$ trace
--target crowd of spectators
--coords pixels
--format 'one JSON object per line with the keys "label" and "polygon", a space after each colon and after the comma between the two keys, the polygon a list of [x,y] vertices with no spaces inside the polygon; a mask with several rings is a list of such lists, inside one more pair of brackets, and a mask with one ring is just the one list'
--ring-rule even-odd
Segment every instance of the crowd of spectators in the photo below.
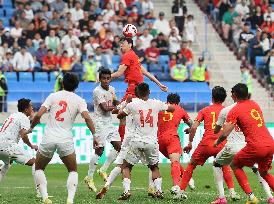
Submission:
{"label": "crowd of spectators", "polygon": [[[118,68],[113,66],[113,55],[121,55],[119,47],[119,40],[122,33],[123,26],[128,23],[135,24],[140,35],[134,40],[135,44],[135,50],[143,64],[147,64],[148,70],[156,70],[164,72],[165,70],[159,62],[159,55],[169,56],[167,63],[169,72],[172,79],[182,81],[191,80],[198,81],[205,81],[206,77],[199,77],[200,80],[196,80],[192,75],[199,67],[200,61],[195,64],[195,60],[191,48],[197,34],[194,16],[187,13],[187,9],[183,0],[174,0],[171,10],[175,18],[166,20],[165,13],[161,11],[156,13],[154,6],[151,0],[81,0],[77,1],[69,0],[13,0],[14,11],[9,22],[10,26],[4,26],[3,21],[0,19],[0,67],[3,72],[28,72],[75,71],[80,74],[83,80],[90,81],[96,80],[95,76],[100,66],[113,70]],[[174,67],[179,70],[181,66],[187,68],[185,73],[172,70]],[[202,68],[201,74],[205,76],[206,69]]]}

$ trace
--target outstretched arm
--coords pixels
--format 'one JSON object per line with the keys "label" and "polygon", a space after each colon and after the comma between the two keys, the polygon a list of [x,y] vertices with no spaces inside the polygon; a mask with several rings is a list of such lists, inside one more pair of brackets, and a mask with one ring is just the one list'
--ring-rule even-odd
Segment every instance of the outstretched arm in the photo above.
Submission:
{"label": "outstretched arm", "polygon": [[30,147],[31,149],[35,149],[37,152],[38,148],[36,145],[32,145],[30,141],[29,142],[28,133],[31,133],[27,130],[23,129],[21,129],[19,133],[24,143]]}
{"label": "outstretched arm", "polygon": [[47,108],[43,106],[41,106],[41,108],[39,110],[35,115],[33,119],[31,125],[31,129],[30,127],[31,131],[39,122],[40,124],[40,120],[43,114],[47,112]]}
{"label": "outstretched arm", "polygon": [[111,74],[111,77],[114,78],[118,78],[124,74],[124,73],[127,68],[127,66],[123,64],[119,66],[117,71]]}
{"label": "outstretched arm", "polygon": [[234,128],[234,124],[230,123],[226,123],[223,127],[224,129],[222,133],[216,141],[215,140],[214,146],[216,147],[221,143],[227,138]]}

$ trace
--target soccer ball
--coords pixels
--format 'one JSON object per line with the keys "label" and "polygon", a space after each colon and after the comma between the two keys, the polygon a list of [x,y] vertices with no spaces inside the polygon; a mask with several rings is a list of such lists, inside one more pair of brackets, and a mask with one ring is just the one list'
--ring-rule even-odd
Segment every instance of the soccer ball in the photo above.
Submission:
{"label": "soccer ball", "polygon": [[123,31],[123,35],[128,38],[132,38],[136,36],[137,32],[137,28],[132,24],[128,24],[124,26]]}

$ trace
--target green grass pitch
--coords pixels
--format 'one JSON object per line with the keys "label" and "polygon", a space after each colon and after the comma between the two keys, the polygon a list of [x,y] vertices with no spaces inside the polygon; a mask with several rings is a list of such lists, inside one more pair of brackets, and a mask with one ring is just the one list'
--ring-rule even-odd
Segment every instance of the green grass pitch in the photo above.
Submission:
{"label": "green grass pitch", "polygon": [[[184,201],[174,201],[169,191],[172,186],[170,174],[170,168],[169,164],[161,164],[160,168],[163,178],[163,189],[165,193],[165,197],[164,200],[156,200],[147,196],[146,190],[147,188],[148,182],[147,178],[148,174],[147,168],[141,165],[135,167],[132,174],[132,196],[129,201],[118,201],[117,198],[123,191],[120,176],[116,181],[106,196],[103,200],[96,200],[94,193],[89,191],[84,184],[83,179],[88,169],[88,165],[78,165],[79,179],[79,184],[75,199],[75,204],[94,204],[131,203],[135,204],[146,203],[156,204],[161,203],[178,203],[182,202],[192,204],[202,204],[209,203],[216,198],[217,194],[213,179],[212,165],[199,166],[194,173],[194,175],[196,190],[194,191],[187,190],[188,199]],[[30,168],[26,166],[14,165],[8,173],[6,178],[0,185],[0,204],[31,204],[42,203],[35,196],[34,186]],[[49,195],[53,196],[52,201],[57,204],[64,204],[66,201],[66,187],[67,171],[63,165],[49,165],[46,171]],[[262,200],[262,203],[266,203],[264,193],[254,174],[248,169],[246,169],[253,190],[256,196]],[[240,189],[238,184],[236,184],[236,190],[240,193],[242,200],[238,202],[228,201],[228,203],[245,203],[246,198],[242,190]],[[102,180],[97,174],[95,177],[96,185],[98,189],[104,184]],[[206,185],[211,186],[206,189]],[[272,169],[271,173],[274,173]],[[226,189],[226,194],[228,193]]]}

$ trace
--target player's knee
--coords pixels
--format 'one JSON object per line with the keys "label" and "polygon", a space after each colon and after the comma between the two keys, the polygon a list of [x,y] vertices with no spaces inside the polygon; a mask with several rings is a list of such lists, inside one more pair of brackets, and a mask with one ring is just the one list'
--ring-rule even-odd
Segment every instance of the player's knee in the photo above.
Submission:
{"label": "player's knee", "polygon": [[156,165],[149,165],[150,170],[153,171],[158,170],[158,164],[154,164]]}
{"label": "player's knee", "polygon": [[95,149],[95,154],[99,156],[99,157],[102,156],[104,149],[105,148],[101,147],[97,149]]}
{"label": "player's knee", "polygon": [[220,167],[221,169],[222,165],[214,161],[213,164],[214,167]]}
{"label": "player's knee", "polygon": [[35,165],[35,158],[33,158],[29,160],[25,165],[29,166],[33,166],[34,163]]}
{"label": "player's knee", "polygon": [[268,171],[262,170],[259,169],[259,173],[262,178],[265,178],[268,173]]}

